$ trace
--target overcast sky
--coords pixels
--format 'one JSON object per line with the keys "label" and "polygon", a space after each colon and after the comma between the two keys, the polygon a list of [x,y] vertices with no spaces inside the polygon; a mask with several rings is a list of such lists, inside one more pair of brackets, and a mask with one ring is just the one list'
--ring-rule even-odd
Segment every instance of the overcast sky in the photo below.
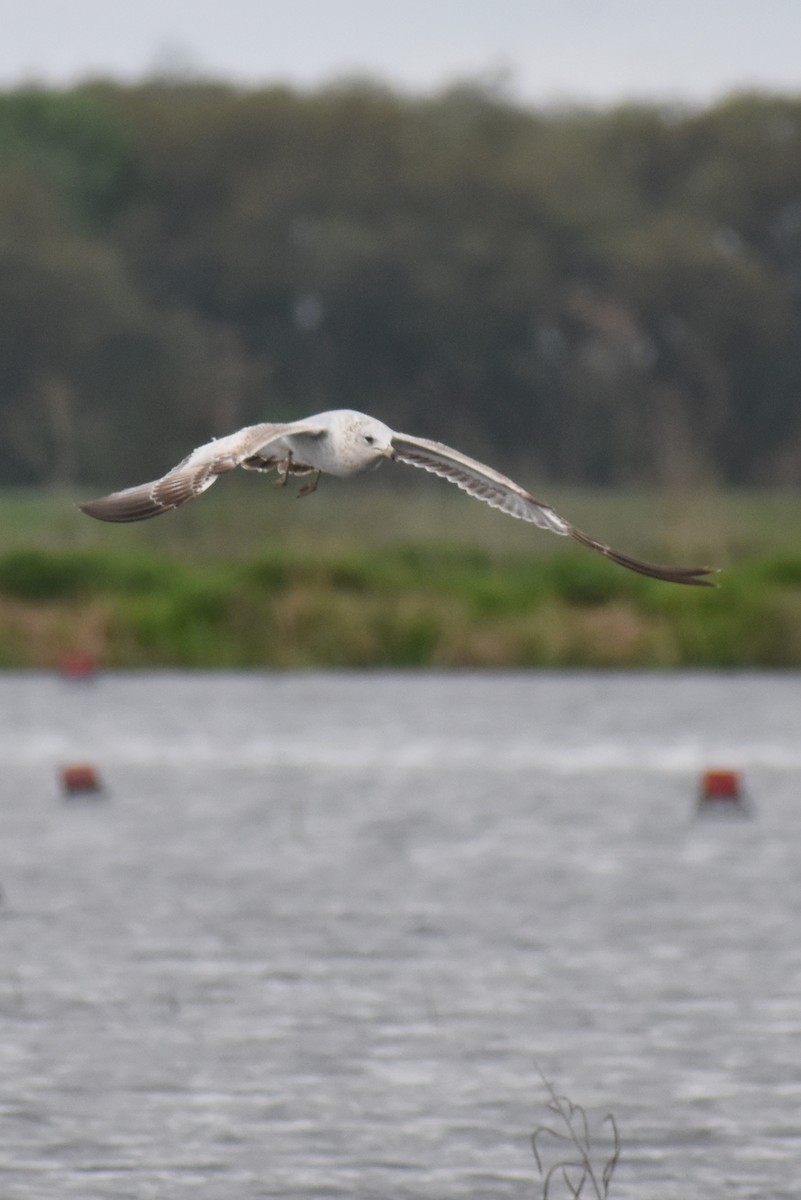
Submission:
{"label": "overcast sky", "polygon": [[32,82],[60,85],[98,74],[129,81],[157,73],[197,74],[253,85],[281,81],[310,88],[345,76],[366,75],[415,92],[436,90],[455,80],[504,78],[510,97],[525,102],[577,101],[603,104],[630,98],[708,102],[734,90],[752,87],[801,93],[801,0],[507,0],[156,0],[1,0],[0,87]]}

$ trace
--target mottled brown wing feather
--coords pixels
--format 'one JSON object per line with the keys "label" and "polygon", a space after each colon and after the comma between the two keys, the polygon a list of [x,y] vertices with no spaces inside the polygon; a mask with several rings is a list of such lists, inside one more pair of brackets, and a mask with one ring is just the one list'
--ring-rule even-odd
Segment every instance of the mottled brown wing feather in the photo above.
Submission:
{"label": "mottled brown wing feather", "polygon": [[109,522],[132,522],[151,518],[171,510],[200,494],[214,482],[217,476],[207,469],[202,472],[198,471],[169,475],[160,480],[123,490],[79,506],[82,512],[97,519]]}
{"label": "mottled brown wing feather", "polygon": [[213,441],[198,448],[160,479],[120,491],[79,506],[84,513],[97,519],[110,522],[131,522],[147,519],[172,510],[201,494],[213,484],[219,475],[234,469],[256,453],[264,453],[287,432],[316,435],[319,431],[317,427],[298,422],[293,424],[273,424],[265,423],[247,427],[231,435]]}
{"label": "mottled brown wing feather", "polygon": [[623,567],[647,576],[671,582],[697,586],[715,586],[712,580],[705,577],[715,573],[715,569],[706,567],[691,568],[673,567],[650,564],[623,554],[589,537],[557,514],[550,506],[536,499],[514,482],[491,468],[441,443],[397,433],[392,442],[397,460],[441,476],[476,498],[512,516],[564,536],[569,536],[581,544],[602,554]]}

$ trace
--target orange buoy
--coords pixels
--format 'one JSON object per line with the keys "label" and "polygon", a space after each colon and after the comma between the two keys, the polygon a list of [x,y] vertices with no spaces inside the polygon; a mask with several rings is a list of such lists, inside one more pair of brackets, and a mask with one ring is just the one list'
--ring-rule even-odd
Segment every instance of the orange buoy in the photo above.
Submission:
{"label": "orange buoy", "polygon": [[62,768],[60,774],[62,790],[66,795],[71,796],[97,794],[101,793],[103,789],[98,772],[92,764],[73,764]]}
{"label": "orange buoy", "polygon": [[741,781],[738,771],[714,769],[705,771],[702,777],[702,799],[738,799],[741,794]]}
{"label": "orange buoy", "polygon": [[699,812],[713,808],[717,810],[724,809],[743,813],[748,807],[740,773],[736,770],[722,769],[709,769],[702,773],[699,792]]}

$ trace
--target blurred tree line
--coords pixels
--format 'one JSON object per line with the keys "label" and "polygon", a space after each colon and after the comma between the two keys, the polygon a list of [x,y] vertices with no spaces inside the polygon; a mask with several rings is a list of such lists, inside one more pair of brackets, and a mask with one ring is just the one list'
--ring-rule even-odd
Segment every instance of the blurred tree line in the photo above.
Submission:
{"label": "blurred tree line", "polygon": [[786,484],[801,483],[801,99],[745,94],[702,112],[627,107],[605,111],[529,111],[469,85],[423,101],[356,84],[309,94],[278,88],[249,92],[218,84],[154,81],[134,88],[95,82],[62,93],[25,88],[0,95],[0,483],[134,482],[167,468],[195,444],[251,421],[291,418],[328,407],[364,407],[399,429],[439,437],[536,478],[568,482]]}

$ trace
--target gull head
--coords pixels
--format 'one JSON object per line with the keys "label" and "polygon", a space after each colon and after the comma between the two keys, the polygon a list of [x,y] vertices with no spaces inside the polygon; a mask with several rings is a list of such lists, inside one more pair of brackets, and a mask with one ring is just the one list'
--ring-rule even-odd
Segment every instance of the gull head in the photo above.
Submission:
{"label": "gull head", "polygon": [[393,431],[379,420],[368,415],[357,412],[348,412],[346,418],[337,432],[338,450],[350,471],[354,473],[376,467],[385,459],[394,459],[395,453],[392,443]]}

